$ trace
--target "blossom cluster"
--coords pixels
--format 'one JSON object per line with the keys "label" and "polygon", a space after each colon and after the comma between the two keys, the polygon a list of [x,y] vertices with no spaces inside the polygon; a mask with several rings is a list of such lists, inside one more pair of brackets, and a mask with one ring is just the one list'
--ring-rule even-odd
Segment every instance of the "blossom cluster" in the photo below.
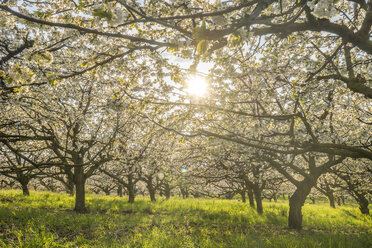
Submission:
{"label": "blossom cluster", "polygon": [[333,3],[333,0],[321,0],[317,3],[314,2],[316,1],[311,1],[307,2],[307,5],[313,10],[312,13],[315,17],[320,18],[328,18],[335,15],[336,14],[336,10]]}

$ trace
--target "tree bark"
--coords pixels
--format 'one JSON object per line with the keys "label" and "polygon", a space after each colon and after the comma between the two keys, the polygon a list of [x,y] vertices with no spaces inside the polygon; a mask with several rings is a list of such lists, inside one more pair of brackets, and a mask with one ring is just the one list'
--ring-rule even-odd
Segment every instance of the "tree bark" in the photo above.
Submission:
{"label": "tree bark", "polygon": [[249,189],[248,192],[248,198],[250,206],[251,207],[255,208],[254,195],[252,189]]}
{"label": "tree bark", "polygon": [[150,198],[151,201],[154,202],[156,201],[155,194],[155,190],[152,184],[152,181],[149,181],[147,185],[147,188],[149,192]]}
{"label": "tree bark", "polygon": [[29,181],[25,180],[23,181],[21,181],[21,185],[24,197],[25,196],[29,196],[30,194],[28,187],[28,185]]}
{"label": "tree bark", "polygon": [[165,183],[167,184],[164,184],[164,193],[167,200],[170,199],[171,194],[171,190],[169,184]]}
{"label": "tree bark", "polygon": [[76,191],[75,202],[75,206],[74,211],[78,212],[79,213],[86,213],[87,211],[85,204],[85,183],[84,170],[82,166],[77,166],[74,168],[75,176],[74,174],[75,178],[74,177]]}
{"label": "tree bark", "polygon": [[135,201],[135,185],[130,179],[127,186],[128,194],[128,198],[129,196],[128,202],[130,203],[134,203]]}
{"label": "tree bark", "polygon": [[241,199],[242,197],[242,202],[245,203],[246,201],[246,193],[243,189],[241,192],[240,190]]}
{"label": "tree bark", "polygon": [[123,197],[123,189],[121,184],[119,184],[118,187],[117,191],[117,195],[120,197]]}
{"label": "tree bark", "polygon": [[293,229],[300,230],[302,229],[302,207],[304,204],[307,197],[310,192],[312,187],[315,185],[316,181],[307,179],[304,179],[297,188],[289,200],[289,211],[288,226]]}
{"label": "tree bark", "polygon": [[367,214],[368,216],[369,212],[369,207],[368,209],[369,202],[367,198],[363,195],[362,194],[358,194],[357,196],[357,200],[359,205],[359,208],[362,214]]}
{"label": "tree bark", "polygon": [[333,194],[333,192],[329,192],[328,195],[328,196],[330,207],[335,208],[336,208],[335,202],[335,198]]}
{"label": "tree bark", "polygon": [[258,188],[260,187],[257,187],[253,189],[253,192],[255,197],[256,203],[256,207],[258,214],[262,214],[263,212],[262,200],[261,193],[261,189]]}
{"label": "tree bark", "polygon": [[180,189],[182,196],[183,200],[184,199],[188,198],[188,194],[189,196],[188,191],[186,188],[182,188]]}

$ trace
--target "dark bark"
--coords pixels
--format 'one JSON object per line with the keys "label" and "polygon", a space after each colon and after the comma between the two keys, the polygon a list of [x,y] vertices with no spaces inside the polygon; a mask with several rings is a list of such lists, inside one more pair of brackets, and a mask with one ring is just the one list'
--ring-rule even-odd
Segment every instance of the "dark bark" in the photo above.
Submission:
{"label": "dark bark", "polygon": [[369,207],[368,209],[369,202],[367,198],[362,194],[357,194],[356,200],[358,201],[359,207],[360,210],[362,214],[369,214]]}
{"label": "dark bark", "polygon": [[164,185],[164,194],[167,200],[170,199],[171,194],[171,190],[169,185],[170,184],[166,183]]}
{"label": "dark bark", "polygon": [[28,196],[30,195],[29,188],[28,190],[28,185],[29,181],[28,180],[24,180],[20,182],[21,184],[22,189],[23,193],[23,195]]}
{"label": "dark bark", "polygon": [[106,195],[108,195],[106,196],[110,195],[110,190],[106,189],[104,190],[105,194]]}
{"label": "dark bark", "polygon": [[242,197],[242,202],[245,203],[246,201],[246,193],[243,189],[241,192],[240,190],[241,199]]}
{"label": "dark bark", "polygon": [[306,179],[302,180],[293,194],[290,198],[289,203],[289,213],[288,224],[289,228],[292,228],[297,230],[301,230],[302,228],[302,207],[304,204],[307,197],[310,192],[312,187],[316,185],[316,179],[312,178],[314,179]]}
{"label": "dark bark", "polygon": [[82,166],[76,166],[74,170],[75,174],[75,179],[74,177],[76,191],[75,204],[74,212],[75,211],[79,213],[83,213],[87,212],[87,209],[85,205],[85,183],[84,170]]}
{"label": "dark bark", "polygon": [[123,189],[121,184],[119,184],[117,190],[117,194],[119,197],[123,197]]}
{"label": "dark bark", "polygon": [[73,196],[75,192],[74,191],[74,184],[73,182],[69,182],[69,183],[65,185],[65,187],[66,193],[67,193],[71,196]]}
{"label": "dark bark", "polygon": [[155,193],[155,189],[153,188],[152,184],[149,184],[147,187],[149,192],[150,198],[151,201],[154,202],[156,201]]}
{"label": "dark bark", "polygon": [[189,194],[188,190],[186,189],[188,188],[180,188],[181,194],[182,194],[182,198],[184,199],[188,198]]}
{"label": "dark bark", "polygon": [[249,189],[247,193],[248,194],[248,198],[250,207],[251,207],[255,208],[254,195],[252,189]]}
{"label": "dark bark", "polygon": [[335,208],[336,208],[335,202],[335,198],[333,194],[333,192],[329,192],[327,197],[328,197],[329,202],[330,206],[330,207]]}
{"label": "dark bark", "polygon": [[129,180],[127,185],[128,197],[129,197],[128,200],[129,203],[134,203],[135,199],[135,184],[131,181],[133,180]]}
{"label": "dark bark", "polygon": [[274,202],[277,202],[277,195],[276,192],[273,196]]}
{"label": "dark bark", "polygon": [[258,214],[262,214],[263,213],[262,198],[261,194],[262,190],[258,187],[257,187],[253,189],[253,191],[255,198],[256,203],[256,207]]}

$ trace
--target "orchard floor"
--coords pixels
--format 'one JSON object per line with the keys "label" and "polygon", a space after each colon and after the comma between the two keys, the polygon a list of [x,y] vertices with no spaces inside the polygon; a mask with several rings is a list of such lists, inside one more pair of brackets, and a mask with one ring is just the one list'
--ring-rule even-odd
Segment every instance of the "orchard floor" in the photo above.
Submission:
{"label": "orchard floor", "polygon": [[147,198],[137,198],[134,204],[126,203],[126,197],[87,195],[88,214],[77,214],[72,211],[74,198],[64,194],[44,192],[31,192],[31,196],[26,197],[22,196],[21,191],[0,191],[0,247],[169,247],[173,248],[184,247],[229,247],[338,247],[349,247],[362,248],[372,247],[372,216],[365,216],[361,215],[356,205],[350,204],[333,210],[324,203],[317,205],[306,204],[303,209],[304,220],[303,221],[304,229],[300,232],[287,229],[288,202],[282,199],[277,203],[264,202],[264,213],[261,217],[248,204],[233,200],[193,199],[185,199],[173,198],[167,201],[161,198],[155,203],[149,202]]}

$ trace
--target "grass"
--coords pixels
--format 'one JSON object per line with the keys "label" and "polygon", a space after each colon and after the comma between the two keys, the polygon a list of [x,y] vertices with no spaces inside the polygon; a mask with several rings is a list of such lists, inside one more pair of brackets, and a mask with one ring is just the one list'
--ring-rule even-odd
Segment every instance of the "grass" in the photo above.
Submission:
{"label": "grass", "polygon": [[288,202],[284,200],[274,203],[264,202],[264,214],[260,216],[248,204],[233,200],[193,199],[184,199],[173,198],[167,201],[160,199],[157,203],[152,203],[145,198],[138,198],[134,204],[127,203],[126,197],[87,195],[87,202],[90,210],[88,214],[77,214],[72,211],[74,202],[74,198],[64,194],[44,192],[31,192],[31,196],[27,197],[22,196],[21,191],[0,191],[0,247],[204,247],[329,247],[372,247],[372,217],[361,215],[356,205],[350,204],[332,210],[324,201],[318,205],[312,205],[306,204],[303,209],[304,221],[304,230],[300,232],[287,229]]}

